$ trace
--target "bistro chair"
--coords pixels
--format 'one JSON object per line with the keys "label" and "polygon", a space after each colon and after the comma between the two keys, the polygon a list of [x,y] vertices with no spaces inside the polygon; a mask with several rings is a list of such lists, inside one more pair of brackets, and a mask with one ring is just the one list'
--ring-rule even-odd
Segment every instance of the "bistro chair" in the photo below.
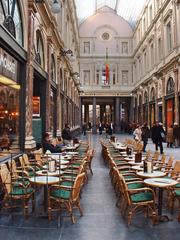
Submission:
{"label": "bistro chair", "polygon": [[[127,221],[128,227],[131,223],[132,217],[138,209],[146,209],[148,214],[150,211],[151,213],[151,215],[153,224],[155,224],[156,220],[157,213],[156,215],[156,213],[155,198],[156,200],[154,191],[150,188],[146,187],[138,188],[128,188],[128,184],[125,182],[124,177],[120,174],[119,174],[121,181],[122,193],[123,191],[123,196],[126,202],[126,210],[125,210],[127,214]],[[131,184],[133,183],[128,183]]]}
{"label": "bistro chair", "polygon": [[31,198],[32,200],[32,210],[34,210],[34,190],[29,184],[25,184],[25,182],[23,181],[19,181],[18,183],[17,179],[13,179],[10,172],[5,164],[1,164],[0,175],[3,189],[5,194],[4,198],[2,202],[2,206],[5,208],[15,208],[19,206],[19,202],[23,204],[24,215],[26,219],[28,216],[28,211],[29,205],[28,203]]}
{"label": "bistro chair", "polygon": [[55,211],[59,211],[65,208],[68,212],[70,217],[73,224],[76,222],[73,214],[73,210],[74,208],[78,208],[80,212],[81,216],[83,216],[83,212],[80,203],[80,196],[81,188],[82,188],[85,175],[85,173],[80,173],[76,178],[73,187],[64,187],[60,182],[60,185],[55,185],[51,186],[48,190],[49,191],[48,205],[48,216],[49,222],[52,218],[52,212]]}

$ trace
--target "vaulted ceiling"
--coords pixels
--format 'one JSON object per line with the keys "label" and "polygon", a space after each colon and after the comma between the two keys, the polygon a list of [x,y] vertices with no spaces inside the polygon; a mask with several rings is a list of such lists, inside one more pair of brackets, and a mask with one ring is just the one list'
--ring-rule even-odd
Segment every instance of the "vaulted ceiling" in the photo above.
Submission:
{"label": "vaulted ceiling", "polygon": [[75,0],[76,4],[77,12],[78,19],[80,23],[90,16],[95,14],[97,10],[103,7],[103,6],[107,6],[111,8],[116,11],[116,13],[122,17],[127,21],[128,21],[131,26],[134,27],[138,19],[138,17],[141,12],[146,1],[147,0]]}

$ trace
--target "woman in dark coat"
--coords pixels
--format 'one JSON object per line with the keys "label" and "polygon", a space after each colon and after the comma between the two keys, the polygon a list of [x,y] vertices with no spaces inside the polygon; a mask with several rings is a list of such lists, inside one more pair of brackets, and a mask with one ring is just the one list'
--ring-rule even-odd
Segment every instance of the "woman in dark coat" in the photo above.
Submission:
{"label": "woman in dark coat", "polygon": [[143,142],[143,152],[146,152],[146,148],[148,141],[149,136],[150,138],[150,130],[148,126],[147,127],[147,123],[144,123],[143,127],[141,129],[142,133],[141,137]]}

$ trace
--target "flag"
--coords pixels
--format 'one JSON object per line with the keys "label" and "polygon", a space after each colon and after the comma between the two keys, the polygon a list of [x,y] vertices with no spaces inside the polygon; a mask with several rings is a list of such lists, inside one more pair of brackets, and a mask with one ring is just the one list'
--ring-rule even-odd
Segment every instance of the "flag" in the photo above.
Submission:
{"label": "flag", "polygon": [[108,84],[109,82],[109,71],[108,58],[108,48],[106,48],[106,58],[105,71],[105,78],[106,76],[105,83]]}

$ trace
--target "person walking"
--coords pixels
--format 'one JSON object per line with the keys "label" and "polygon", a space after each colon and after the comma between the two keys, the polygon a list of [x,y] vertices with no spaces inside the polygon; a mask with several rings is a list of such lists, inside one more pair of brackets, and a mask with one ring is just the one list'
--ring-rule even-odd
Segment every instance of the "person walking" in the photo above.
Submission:
{"label": "person walking", "polygon": [[86,135],[87,127],[87,125],[85,121],[82,127],[82,131],[84,136]]}
{"label": "person walking", "polygon": [[102,135],[103,127],[103,125],[100,121],[99,123],[99,134]]}
{"label": "person walking", "polygon": [[173,126],[171,125],[167,130],[166,143],[167,141],[167,147],[171,147],[172,149],[174,140],[173,133]]}
{"label": "person walking", "polygon": [[142,136],[143,146],[143,152],[146,152],[146,148],[148,141],[149,136],[150,138],[150,130],[148,126],[147,127],[147,123],[144,123],[143,127],[141,129],[142,133],[141,138]]}
{"label": "person walking", "polygon": [[137,126],[133,133],[134,137],[135,140],[141,142],[142,138],[142,131],[140,125],[137,125]]}
{"label": "person walking", "polygon": [[113,123],[111,121],[108,125],[108,133],[111,137],[113,133]]}
{"label": "person walking", "polygon": [[152,140],[155,145],[156,152],[157,150],[158,152],[158,146],[160,149],[160,153],[163,154],[163,141],[165,140],[165,136],[166,134],[163,128],[163,127],[162,123],[160,123],[156,122],[153,126],[151,130],[151,136]]}

